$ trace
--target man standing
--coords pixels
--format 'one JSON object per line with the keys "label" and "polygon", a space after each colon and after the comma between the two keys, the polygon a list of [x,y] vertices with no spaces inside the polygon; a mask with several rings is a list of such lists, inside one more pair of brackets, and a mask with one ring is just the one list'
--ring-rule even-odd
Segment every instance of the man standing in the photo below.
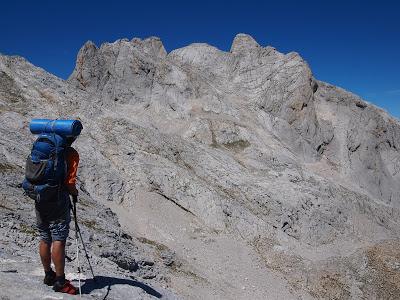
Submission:
{"label": "man standing", "polygon": [[[65,245],[69,232],[69,224],[71,220],[70,209],[70,195],[76,200],[78,193],[75,185],[77,172],[79,161],[79,154],[71,145],[77,137],[70,137],[66,139],[65,157],[66,171],[66,176],[57,200],[47,203],[45,208],[39,210],[36,206],[37,226],[41,239],[39,246],[39,252],[42,264],[45,272],[44,283],[50,286],[53,285],[53,291],[76,295],[77,290],[65,277],[64,269],[65,267]],[[55,268],[55,273],[51,267],[51,261],[53,261]]]}

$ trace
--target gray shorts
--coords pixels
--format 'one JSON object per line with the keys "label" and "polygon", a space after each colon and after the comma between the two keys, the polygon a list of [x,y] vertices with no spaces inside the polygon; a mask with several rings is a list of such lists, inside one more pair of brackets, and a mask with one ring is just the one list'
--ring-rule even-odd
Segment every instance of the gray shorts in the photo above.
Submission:
{"label": "gray shorts", "polygon": [[65,218],[62,219],[49,222],[42,222],[37,224],[37,228],[39,232],[41,240],[42,240],[49,244],[55,241],[64,241],[68,238],[69,232],[69,224],[71,220],[71,217],[69,209],[68,212],[65,217]]}

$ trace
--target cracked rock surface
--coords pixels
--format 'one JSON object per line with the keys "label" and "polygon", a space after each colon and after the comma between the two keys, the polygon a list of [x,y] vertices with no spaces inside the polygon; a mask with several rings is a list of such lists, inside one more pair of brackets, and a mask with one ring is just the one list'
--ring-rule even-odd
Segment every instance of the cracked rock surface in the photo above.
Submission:
{"label": "cracked rock surface", "polygon": [[[307,63],[296,53],[282,54],[271,46],[263,47],[247,34],[237,34],[228,53],[200,42],[167,53],[159,38],[120,40],[98,46],[88,41],[79,51],[75,68],[69,79],[64,81],[18,57],[0,56],[0,172],[2,176],[0,197],[1,231],[0,266],[1,292],[7,298],[7,283],[26,280],[27,289],[34,290],[39,299],[50,293],[40,285],[32,202],[22,194],[19,184],[23,177],[24,162],[34,138],[28,131],[29,120],[36,117],[57,118],[79,118],[85,127],[75,145],[81,156],[79,180],[83,234],[104,286],[96,286],[85,272],[87,297],[117,299],[153,297],[202,299],[400,299],[399,237],[400,193],[400,122],[381,109],[340,88],[315,79]],[[25,284],[10,294],[11,299],[23,294]],[[72,263],[69,274],[75,279]],[[26,274],[35,274],[28,281]]]}

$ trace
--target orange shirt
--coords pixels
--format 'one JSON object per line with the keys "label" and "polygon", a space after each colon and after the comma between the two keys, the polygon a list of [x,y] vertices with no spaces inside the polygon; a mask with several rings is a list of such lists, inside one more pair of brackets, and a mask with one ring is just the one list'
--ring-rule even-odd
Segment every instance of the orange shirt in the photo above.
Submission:
{"label": "orange shirt", "polygon": [[73,148],[69,146],[66,150],[66,163],[67,171],[66,178],[64,182],[65,186],[69,189],[71,188],[75,188],[77,171],[78,169],[79,159],[79,155],[77,151]]}

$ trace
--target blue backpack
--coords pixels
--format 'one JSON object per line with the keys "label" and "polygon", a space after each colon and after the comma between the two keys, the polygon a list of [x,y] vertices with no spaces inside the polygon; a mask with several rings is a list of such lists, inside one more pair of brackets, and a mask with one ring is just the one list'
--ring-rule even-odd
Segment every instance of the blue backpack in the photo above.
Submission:
{"label": "blue backpack", "polygon": [[65,151],[67,147],[66,140],[61,136],[54,133],[41,133],[33,144],[31,152],[26,161],[25,176],[22,186],[26,193],[30,198],[34,199],[37,205],[45,205],[50,202],[57,202],[63,190],[63,185],[66,175]]}

